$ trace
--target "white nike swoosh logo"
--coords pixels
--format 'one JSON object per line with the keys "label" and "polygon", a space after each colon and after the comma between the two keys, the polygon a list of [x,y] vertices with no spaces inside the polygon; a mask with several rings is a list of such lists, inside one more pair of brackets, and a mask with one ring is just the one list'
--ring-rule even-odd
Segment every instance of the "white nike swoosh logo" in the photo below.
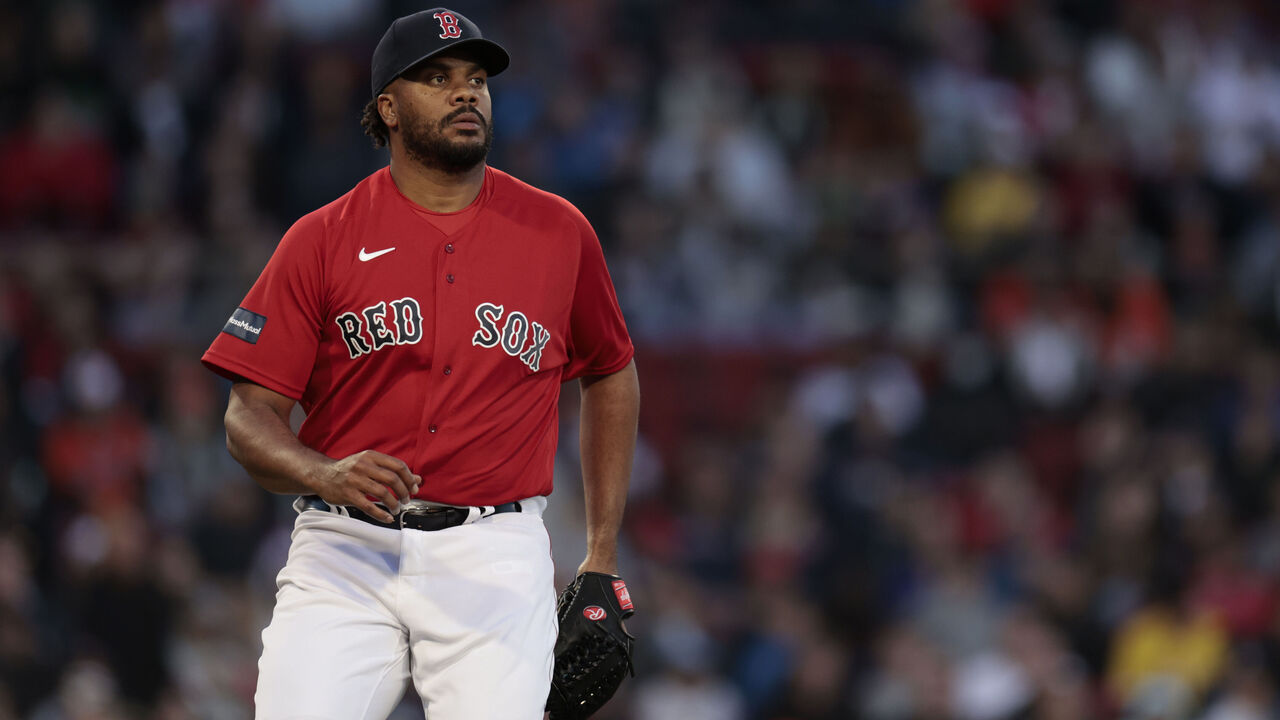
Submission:
{"label": "white nike swoosh logo", "polygon": [[358,256],[360,261],[365,262],[373,259],[393,251],[397,248],[392,247],[370,253],[366,252],[364,248],[361,248]]}

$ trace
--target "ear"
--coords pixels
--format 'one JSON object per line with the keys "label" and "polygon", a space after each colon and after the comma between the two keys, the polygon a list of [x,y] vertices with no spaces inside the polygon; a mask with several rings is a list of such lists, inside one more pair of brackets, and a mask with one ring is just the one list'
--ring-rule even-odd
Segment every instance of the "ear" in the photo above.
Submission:
{"label": "ear", "polygon": [[392,94],[384,92],[377,97],[377,109],[384,123],[389,129],[398,127],[398,115],[396,105],[396,99]]}

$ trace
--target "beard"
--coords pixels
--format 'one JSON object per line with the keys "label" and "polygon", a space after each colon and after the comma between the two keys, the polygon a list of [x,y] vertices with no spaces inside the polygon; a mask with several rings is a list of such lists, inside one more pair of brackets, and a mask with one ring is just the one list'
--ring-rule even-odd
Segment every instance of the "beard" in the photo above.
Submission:
{"label": "beard", "polygon": [[[410,122],[405,123],[403,131],[403,143],[408,156],[428,168],[440,170],[449,174],[460,174],[472,169],[485,160],[492,144],[493,132],[490,122],[474,108],[462,107],[448,115],[436,124],[423,119],[415,118]],[[460,141],[447,139],[443,133],[452,121],[459,116],[469,112],[478,117],[484,142],[473,142],[470,137]]]}

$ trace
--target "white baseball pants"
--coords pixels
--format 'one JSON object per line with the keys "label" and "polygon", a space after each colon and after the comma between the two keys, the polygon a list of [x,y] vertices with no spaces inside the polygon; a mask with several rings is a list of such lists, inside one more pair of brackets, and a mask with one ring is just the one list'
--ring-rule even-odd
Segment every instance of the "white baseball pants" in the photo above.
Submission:
{"label": "white baseball pants", "polygon": [[255,703],[257,720],[385,720],[413,681],[428,720],[541,720],[549,688],[557,630],[550,542],[541,518],[545,497],[522,501],[523,511],[495,515],[456,527],[433,532],[385,529],[328,511],[306,510],[297,517],[287,563],[279,575],[276,604],[270,624],[264,631]]}

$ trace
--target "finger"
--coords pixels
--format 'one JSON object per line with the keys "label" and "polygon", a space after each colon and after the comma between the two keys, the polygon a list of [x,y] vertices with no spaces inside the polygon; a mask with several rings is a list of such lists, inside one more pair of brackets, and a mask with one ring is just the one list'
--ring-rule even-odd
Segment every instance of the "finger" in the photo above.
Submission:
{"label": "finger", "polygon": [[371,458],[382,468],[388,470],[396,476],[396,482],[385,482],[383,483],[396,490],[398,496],[406,499],[416,492],[415,484],[419,484],[421,479],[412,472],[406,463],[398,458],[373,451]]}
{"label": "finger", "polygon": [[393,513],[398,512],[400,504],[398,498],[387,486],[382,484],[375,479],[366,478],[359,484],[365,495],[369,495],[380,501]]}
{"label": "finger", "polygon": [[362,496],[358,501],[352,504],[360,509],[369,516],[388,523],[394,522],[395,518],[385,510],[379,507],[372,501],[367,498]]}
{"label": "finger", "polygon": [[416,487],[415,476],[405,463],[401,463],[395,471],[400,481],[405,488],[407,498],[413,495],[417,489]]}
{"label": "finger", "polygon": [[383,467],[370,470],[369,475],[372,479],[386,487],[398,498],[403,500],[407,500],[411,493],[410,488],[412,483],[406,483],[402,477],[391,469]]}
{"label": "finger", "polygon": [[[385,522],[394,522],[394,513],[398,511],[398,506],[394,497],[386,487],[366,478],[362,484],[363,489],[354,487],[358,494],[357,502],[352,503],[366,510],[367,513]],[[377,506],[377,502],[383,503],[386,507]]]}

